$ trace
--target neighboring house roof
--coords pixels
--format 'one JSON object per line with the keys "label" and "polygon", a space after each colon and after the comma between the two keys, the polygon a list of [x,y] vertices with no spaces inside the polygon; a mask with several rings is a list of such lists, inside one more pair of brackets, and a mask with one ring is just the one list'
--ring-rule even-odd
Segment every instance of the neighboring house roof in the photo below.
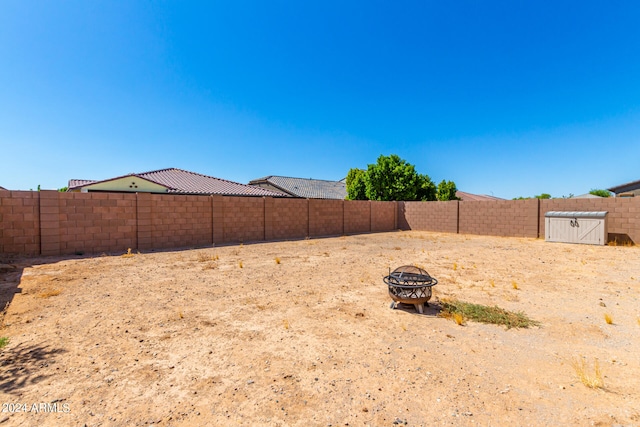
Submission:
{"label": "neighboring house roof", "polygon": [[462,201],[488,201],[505,200],[500,198],[492,196],[486,195],[479,195],[463,192],[458,190],[455,195]]}
{"label": "neighboring house roof", "polygon": [[269,176],[249,181],[249,185],[272,189],[294,197],[325,199],[339,199],[344,200],[347,195],[345,181],[335,181],[277,176]]}
{"label": "neighboring house roof", "polygon": [[[74,191],[85,189],[91,192],[91,186],[100,191],[109,191],[109,184],[114,183],[113,191],[143,191],[136,187],[129,190],[123,190],[114,184],[130,178],[142,179],[145,184],[155,187],[160,186],[164,188],[162,192],[178,194],[210,194],[244,196],[265,196],[282,197],[282,194],[266,189],[234,182],[196,173],[175,168],[159,170],[141,173],[133,173],[101,181],[69,179],[68,191]],[[156,190],[146,190],[152,192],[160,192]]]}
{"label": "neighboring house roof", "polygon": [[640,190],[640,180],[636,181],[635,181],[609,188],[606,190],[613,192],[617,195],[621,193],[632,192],[636,193],[636,190]]}
{"label": "neighboring house roof", "polygon": [[7,190],[7,189],[1,186],[0,185],[0,190]]}

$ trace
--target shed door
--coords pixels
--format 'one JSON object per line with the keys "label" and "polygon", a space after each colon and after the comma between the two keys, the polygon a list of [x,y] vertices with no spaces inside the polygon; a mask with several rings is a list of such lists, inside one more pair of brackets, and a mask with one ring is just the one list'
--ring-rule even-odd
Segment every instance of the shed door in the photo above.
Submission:
{"label": "shed door", "polygon": [[571,226],[573,219],[564,217],[562,218],[546,218],[546,240],[553,242],[561,242],[572,243],[577,241],[577,236],[575,231],[575,227]]}
{"label": "shed door", "polygon": [[576,243],[580,243],[602,245],[604,244],[603,239],[604,234],[603,229],[604,225],[604,221],[599,219],[590,219],[586,218],[582,219],[578,218],[575,222],[574,227],[576,231]]}

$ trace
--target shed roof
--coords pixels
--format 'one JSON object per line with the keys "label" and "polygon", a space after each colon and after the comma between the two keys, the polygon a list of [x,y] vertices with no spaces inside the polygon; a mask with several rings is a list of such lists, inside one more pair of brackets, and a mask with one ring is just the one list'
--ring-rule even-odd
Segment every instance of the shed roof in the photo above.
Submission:
{"label": "shed roof", "polygon": [[494,196],[484,195],[479,195],[465,192],[457,190],[456,194],[456,198],[457,197],[462,201],[488,201],[505,200]]}

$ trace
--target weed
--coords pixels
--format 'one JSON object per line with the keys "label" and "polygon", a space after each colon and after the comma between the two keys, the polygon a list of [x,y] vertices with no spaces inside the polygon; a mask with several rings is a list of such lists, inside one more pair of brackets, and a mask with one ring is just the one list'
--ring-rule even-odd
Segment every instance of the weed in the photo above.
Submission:
{"label": "weed", "polygon": [[180,319],[183,319],[184,317],[183,311],[181,310],[179,310],[178,315]]}
{"label": "weed", "polygon": [[62,291],[59,289],[51,289],[53,290],[48,290],[41,293],[36,296],[39,298],[47,298],[59,295]]}
{"label": "weed", "polygon": [[605,313],[604,316],[605,322],[610,325],[613,324],[613,319],[611,315],[607,313]]}
{"label": "weed", "polygon": [[517,282],[513,281],[512,282],[512,287],[514,290],[518,290],[519,288]]}
{"label": "weed", "polygon": [[132,250],[133,249],[129,248],[127,249],[127,253],[122,255],[122,257],[129,258],[134,256],[133,252],[132,254]]}
{"label": "weed", "polygon": [[204,265],[202,267],[203,270],[209,270],[217,268],[217,264],[215,262],[211,261],[209,262],[208,262]]}
{"label": "weed", "polygon": [[276,264],[280,264],[281,263],[281,259],[278,257],[276,257],[275,260]]}
{"label": "weed", "polygon": [[407,326],[405,324],[401,324],[400,326],[403,331],[407,331]]}
{"label": "weed", "polygon": [[640,317],[637,317],[637,322],[639,326],[640,324]]}
{"label": "weed", "polygon": [[2,348],[8,345],[10,340],[8,337],[0,337],[0,348]]}
{"label": "weed", "polygon": [[526,328],[530,326],[537,326],[539,323],[529,318],[523,312],[511,312],[496,306],[492,307],[453,300],[450,301],[442,300],[442,309],[439,316],[446,318],[452,318],[457,321],[454,317],[456,313],[462,316],[462,318],[484,323],[503,325],[509,329],[514,327],[521,328]]}
{"label": "weed", "polygon": [[241,269],[243,268],[243,262],[241,261],[239,261],[239,264],[238,264]]}
{"label": "weed", "polygon": [[289,326],[289,322],[288,319],[284,319],[283,322],[284,328],[288,330],[290,325]]}
{"label": "weed", "polygon": [[212,255],[205,253],[199,253],[197,256],[197,261],[200,262],[216,261],[219,257],[216,255]]}
{"label": "weed", "polygon": [[402,248],[397,246],[393,248],[395,249],[393,250],[401,250]]}
{"label": "weed", "polygon": [[456,271],[458,267],[457,263],[454,263],[453,266],[453,270]]}
{"label": "weed", "polygon": [[495,282],[492,278],[490,281],[491,288],[492,287],[496,288],[495,287]]}
{"label": "weed", "polygon": [[463,325],[464,320],[464,316],[460,313],[453,313],[452,316],[453,320],[459,325]]}
{"label": "weed", "polygon": [[579,358],[577,357],[572,360],[572,365],[580,381],[586,386],[590,388],[600,388],[600,389],[604,388],[604,382],[602,372],[599,365],[598,359],[595,359],[594,366],[594,371],[593,375],[587,372],[587,367],[584,358]]}

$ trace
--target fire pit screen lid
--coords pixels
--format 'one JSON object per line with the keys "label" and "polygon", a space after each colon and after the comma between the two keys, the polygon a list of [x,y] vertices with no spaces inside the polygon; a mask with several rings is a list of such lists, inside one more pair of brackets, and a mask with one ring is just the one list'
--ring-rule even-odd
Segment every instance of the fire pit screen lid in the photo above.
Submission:
{"label": "fire pit screen lid", "polygon": [[432,286],[437,284],[437,280],[429,275],[429,273],[423,269],[412,265],[405,265],[397,268],[386,277],[384,278],[386,283],[390,285],[395,285]]}

